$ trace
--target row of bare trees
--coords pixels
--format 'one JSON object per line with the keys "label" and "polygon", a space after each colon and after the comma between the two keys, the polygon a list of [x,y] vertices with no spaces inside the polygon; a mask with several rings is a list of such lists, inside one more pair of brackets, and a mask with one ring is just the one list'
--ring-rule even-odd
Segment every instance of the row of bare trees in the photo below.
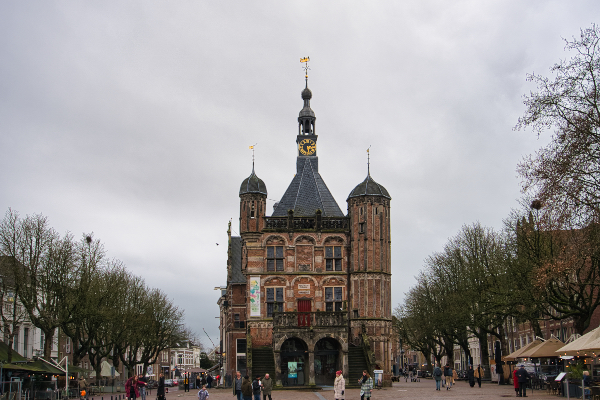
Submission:
{"label": "row of bare trees", "polygon": [[27,319],[44,333],[44,357],[49,359],[57,328],[70,339],[74,365],[87,355],[99,377],[103,359],[111,359],[116,368],[122,363],[131,374],[137,364],[144,364],[144,369],[155,362],[161,351],[189,339],[190,335],[183,325],[183,312],[160,290],[147,287],[143,279],[127,271],[122,262],[108,257],[102,243],[91,234],[85,234],[78,240],[70,233],[61,235],[50,226],[46,217],[42,215],[29,215],[22,217],[10,208],[0,223],[0,309],[4,337],[10,348],[20,326]]}
{"label": "row of bare trees", "polygon": [[476,337],[481,341],[481,362],[488,363],[488,338],[501,341],[504,353],[507,349],[505,330],[519,323],[529,322],[537,336],[542,336],[540,321],[572,318],[574,330],[581,335],[590,325],[592,316],[600,303],[600,29],[594,25],[580,31],[580,36],[565,40],[565,49],[573,54],[570,58],[559,62],[551,68],[552,78],[531,73],[527,79],[537,84],[537,90],[523,97],[526,110],[514,129],[532,128],[538,135],[549,129],[555,130],[551,142],[535,154],[524,158],[517,169],[523,181],[524,205],[506,218],[502,232],[476,224],[464,226],[459,233],[448,241],[443,250],[429,257],[417,278],[417,284],[407,293],[404,302],[396,308],[397,326],[407,344],[438,360],[445,354],[453,361],[453,345],[458,344],[469,357],[468,337]]}

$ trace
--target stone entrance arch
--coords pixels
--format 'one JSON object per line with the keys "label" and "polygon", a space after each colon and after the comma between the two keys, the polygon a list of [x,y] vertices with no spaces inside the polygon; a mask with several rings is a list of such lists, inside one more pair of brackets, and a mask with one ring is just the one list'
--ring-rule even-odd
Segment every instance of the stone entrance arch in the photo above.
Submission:
{"label": "stone entrance arch", "polygon": [[301,386],[309,384],[309,366],[308,347],[305,341],[296,337],[292,337],[285,340],[282,344],[279,351],[279,369],[280,373],[277,380],[284,386]]}
{"label": "stone entrance arch", "polygon": [[336,339],[330,337],[326,337],[316,341],[314,348],[314,362],[315,384],[318,385],[333,385],[336,376],[335,372],[338,370],[343,370],[343,359],[342,348],[340,344]]}

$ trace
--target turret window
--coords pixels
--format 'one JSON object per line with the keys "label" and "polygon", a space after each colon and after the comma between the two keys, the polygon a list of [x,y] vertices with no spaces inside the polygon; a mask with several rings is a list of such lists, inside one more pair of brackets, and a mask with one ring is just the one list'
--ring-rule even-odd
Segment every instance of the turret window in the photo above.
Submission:
{"label": "turret window", "polygon": [[341,246],[325,246],[326,270],[328,271],[342,271],[342,253]]}
{"label": "turret window", "polygon": [[277,288],[267,288],[266,291],[267,313],[267,317],[273,317],[274,311],[283,312],[283,290],[282,286]]}
{"label": "turret window", "polygon": [[342,311],[342,301],[343,287],[325,287],[325,293],[326,311],[330,312],[335,311]]}
{"label": "turret window", "polygon": [[255,205],[253,200],[251,207],[250,216],[250,218],[255,218]]}
{"label": "turret window", "polygon": [[267,271],[284,271],[283,246],[267,246]]}

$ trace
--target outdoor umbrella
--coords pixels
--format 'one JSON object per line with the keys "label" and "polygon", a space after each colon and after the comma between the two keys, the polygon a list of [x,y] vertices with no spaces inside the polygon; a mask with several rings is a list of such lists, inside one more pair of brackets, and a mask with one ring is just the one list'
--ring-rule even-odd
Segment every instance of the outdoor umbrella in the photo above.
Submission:
{"label": "outdoor umbrella", "polygon": [[558,357],[557,350],[564,346],[564,343],[556,338],[552,337],[534,348],[528,349],[521,353],[519,357],[534,358],[539,358]]}
{"label": "outdoor umbrella", "polygon": [[558,355],[579,355],[579,352],[589,349],[591,344],[600,339],[600,326],[568,344],[558,349],[557,352]]}
{"label": "outdoor umbrella", "polygon": [[527,357],[520,355],[524,352],[532,349],[543,343],[543,342],[538,339],[535,339],[535,340],[510,354],[504,357],[505,362],[506,361],[516,361],[518,358]]}

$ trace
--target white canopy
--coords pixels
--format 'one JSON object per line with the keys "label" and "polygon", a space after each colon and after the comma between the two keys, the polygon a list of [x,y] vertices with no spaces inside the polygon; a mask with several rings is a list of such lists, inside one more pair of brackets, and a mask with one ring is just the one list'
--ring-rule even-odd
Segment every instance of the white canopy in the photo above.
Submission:
{"label": "white canopy", "polygon": [[577,353],[588,351],[590,352],[595,349],[597,350],[600,349],[600,326],[568,344],[562,347],[556,351],[559,355],[580,355]]}
{"label": "white canopy", "polygon": [[[112,376],[111,373],[112,365],[111,365],[105,360],[104,360],[101,365],[101,370],[100,375],[103,377],[110,377]],[[118,373],[115,369],[115,374],[114,376],[116,377],[120,376],[119,371]]]}

